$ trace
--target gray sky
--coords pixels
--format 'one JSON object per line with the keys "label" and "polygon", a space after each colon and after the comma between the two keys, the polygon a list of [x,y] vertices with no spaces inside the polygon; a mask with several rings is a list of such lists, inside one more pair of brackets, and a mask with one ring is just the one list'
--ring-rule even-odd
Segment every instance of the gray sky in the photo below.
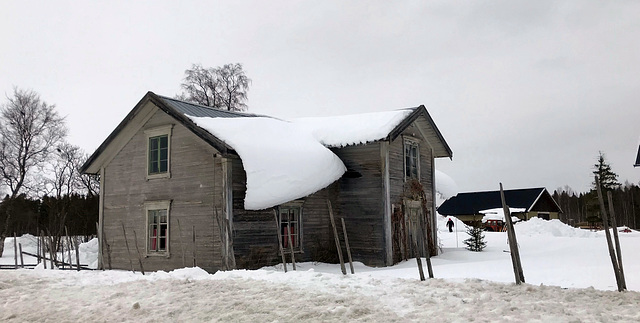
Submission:
{"label": "gray sky", "polygon": [[462,191],[498,189],[499,181],[507,188],[545,186],[551,191],[566,184],[578,192],[587,190],[591,181],[591,169],[600,150],[604,152],[621,181],[639,182],[640,170],[633,168],[640,132],[640,2],[632,1],[348,1],[236,1],[230,2],[155,1],[5,1],[0,4],[0,92],[10,94],[13,86],[36,90],[46,102],[54,104],[67,119],[71,142],[92,153],[148,90],[169,97],[177,94],[185,69],[196,63],[211,67],[240,61],[252,80],[248,102],[251,112],[283,117],[320,116],[389,110],[425,104],[455,154],[453,160],[438,160],[437,168],[453,178]]}

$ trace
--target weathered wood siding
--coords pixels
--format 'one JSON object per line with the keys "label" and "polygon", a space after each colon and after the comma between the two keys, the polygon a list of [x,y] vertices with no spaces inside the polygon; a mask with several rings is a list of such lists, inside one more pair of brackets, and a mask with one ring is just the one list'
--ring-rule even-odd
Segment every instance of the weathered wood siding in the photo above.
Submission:
{"label": "weathered wood siding", "polygon": [[[185,253],[187,267],[191,266],[193,253],[192,234],[194,226],[196,233],[196,255],[197,265],[208,271],[214,271],[221,267],[221,251],[218,230],[213,213],[215,204],[221,210],[221,162],[214,163],[214,149],[163,112],[158,110],[153,116],[133,137],[105,168],[104,209],[104,226],[105,238],[111,249],[111,267],[119,269],[130,269],[130,257],[125,244],[122,227],[124,223],[132,261],[136,270],[139,270],[135,243],[141,251],[145,270],[169,270],[183,267],[183,249]],[[147,226],[144,205],[145,201],[172,200],[169,216],[169,256],[152,256],[144,257]],[[144,129],[173,124],[170,147],[170,178],[152,179],[146,180],[147,144]],[[109,266],[105,249],[105,267]],[[137,241],[134,241],[133,229],[137,233]],[[178,219],[183,232],[179,232]]]}
{"label": "weathered wood siding", "polygon": [[338,182],[338,202],[336,215],[345,219],[352,256],[355,261],[360,261],[368,265],[377,266],[391,265],[386,263],[386,254],[384,230],[383,188],[380,143],[376,142],[363,145],[349,146],[332,150],[341,158],[349,171],[356,172],[363,176],[354,178],[344,176]]}
{"label": "weathered wood siding", "polygon": [[393,141],[389,144],[389,166],[390,178],[391,202],[395,208],[402,208],[403,199],[407,196],[406,192],[405,169],[404,142],[406,136],[414,141],[418,142],[419,152],[419,177],[420,182],[424,188],[429,210],[433,210],[433,156],[431,148],[429,144],[422,136],[415,123],[406,128],[405,131]]}
{"label": "weathered wood siding", "polygon": [[[233,192],[233,215],[234,251],[238,268],[257,268],[267,265],[272,265],[281,262],[278,245],[278,237],[279,231],[274,214],[277,207],[257,211],[244,209],[244,200],[246,192],[246,173],[239,158],[234,158],[232,162]],[[300,222],[302,230],[302,252],[295,252],[296,260],[303,261],[322,260],[327,248],[335,251],[330,225],[326,200],[330,198],[335,200],[335,184],[302,199],[302,209]],[[291,261],[289,251],[286,250],[287,263]]]}

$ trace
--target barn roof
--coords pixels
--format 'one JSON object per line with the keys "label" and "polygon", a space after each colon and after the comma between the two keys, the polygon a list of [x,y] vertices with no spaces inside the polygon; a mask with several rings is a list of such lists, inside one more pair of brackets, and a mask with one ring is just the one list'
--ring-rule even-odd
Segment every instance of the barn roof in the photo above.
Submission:
{"label": "barn roof", "polygon": [[[490,209],[501,208],[502,204],[500,195],[500,191],[484,191],[482,192],[474,192],[460,193],[444,202],[438,209],[438,213],[445,215],[467,215],[480,214],[480,211]],[[505,199],[508,206],[512,208],[523,208],[528,212],[533,211],[562,212],[558,205],[543,186],[538,188],[532,188],[504,190]]]}

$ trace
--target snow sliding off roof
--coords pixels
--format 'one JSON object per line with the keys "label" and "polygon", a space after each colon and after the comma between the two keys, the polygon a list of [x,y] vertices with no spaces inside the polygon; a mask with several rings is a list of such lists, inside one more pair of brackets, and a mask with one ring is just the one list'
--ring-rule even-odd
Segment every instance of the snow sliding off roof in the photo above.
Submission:
{"label": "snow sliding off roof", "polygon": [[232,118],[201,117],[187,116],[195,123],[233,148],[241,158],[247,175],[247,187],[245,201],[245,209],[254,210],[267,208],[310,195],[326,187],[341,177],[346,168],[341,160],[328,147],[337,147],[370,142],[382,139],[414,110],[408,109],[402,110],[335,117],[307,118],[297,119],[292,122],[266,117]]}
{"label": "snow sliding off roof", "polygon": [[309,195],[326,187],[338,179],[347,170],[339,158],[319,142],[307,131],[301,131],[299,127],[289,122],[276,119],[263,117],[247,118],[220,118],[190,117],[196,124],[222,140],[236,151],[242,160],[247,176],[247,184],[245,202],[245,209],[252,210],[264,209]]}

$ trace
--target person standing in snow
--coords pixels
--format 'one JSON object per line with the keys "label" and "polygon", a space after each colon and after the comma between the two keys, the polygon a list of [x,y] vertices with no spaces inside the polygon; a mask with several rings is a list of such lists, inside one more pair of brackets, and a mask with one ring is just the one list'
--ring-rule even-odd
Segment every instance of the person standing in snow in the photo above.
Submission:
{"label": "person standing in snow", "polygon": [[453,232],[454,223],[450,217],[447,222],[447,224],[446,224],[449,229],[449,232]]}

